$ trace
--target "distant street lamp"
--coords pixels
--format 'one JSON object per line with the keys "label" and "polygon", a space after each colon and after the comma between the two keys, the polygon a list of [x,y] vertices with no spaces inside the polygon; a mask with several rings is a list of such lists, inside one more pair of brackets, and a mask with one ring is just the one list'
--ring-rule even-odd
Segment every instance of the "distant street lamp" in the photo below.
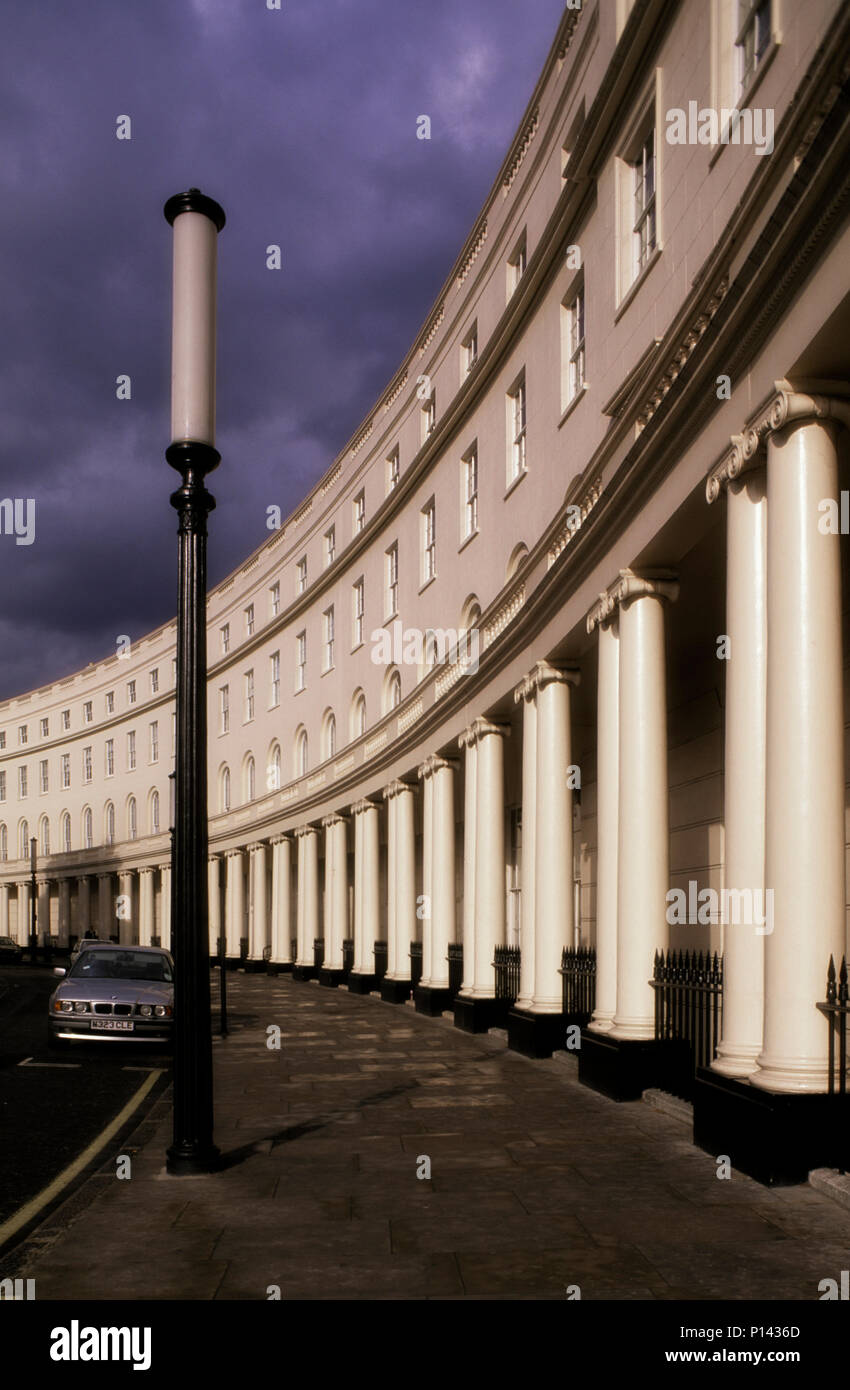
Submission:
{"label": "distant street lamp", "polygon": [[169,199],[163,213],[173,229],[172,401],[171,443],[166,452],[166,461],[182,475],[182,484],[170,499],[178,514],[179,557],[178,572],[175,802],[172,868],[172,939],[175,944],[174,1095],[173,1142],[167,1153],[167,1170],[174,1176],[213,1171],[219,1154],[213,1143],[213,1107],[208,905],[206,609],[206,556],[207,516],[216,504],[204,486],[204,476],[218,466],[221,457],[214,446],[215,412],[216,237],[226,222],[221,206],[194,188]]}
{"label": "distant street lamp", "polygon": [[37,959],[37,949],[36,902],[37,896],[36,873],[37,851],[37,841],[34,836],[30,841],[30,866],[31,870],[30,881],[30,959],[34,965]]}

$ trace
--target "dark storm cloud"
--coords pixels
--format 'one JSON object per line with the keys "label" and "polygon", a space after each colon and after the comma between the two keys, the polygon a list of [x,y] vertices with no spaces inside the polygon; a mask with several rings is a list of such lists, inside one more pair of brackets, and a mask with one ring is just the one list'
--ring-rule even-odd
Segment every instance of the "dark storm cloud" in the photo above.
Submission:
{"label": "dark storm cloud", "polygon": [[[223,202],[229,218],[219,244],[218,445],[225,461],[210,481],[219,505],[211,523],[210,578],[215,583],[263,539],[266,506],[291,510],[342,447],[406,353],[473,223],[527,102],[561,14],[561,0],[304,0],[270,12],[262,0],[50,0],[29,6],[6,2],[0,9],[0,246],[3,346],[0,368],[0,496],[36,499],[36,532],[31,546],[0,535],[1,698],[44,684],[110,652],[120,632],[137,637],[173,616],[175,581],[174,516],[167,497],[177,478],[164,462],[169,423],[171,234],[160,210],[169,194],[195,184]],[[132,401],[117,401],[115,379],[124,372],[132,378]],[[266,270],[265,247],[282,245],[283,270]],[[416,140],[416,117],[432,118],[432,141]],[[116,117],[132,119],[132,140],[116,140]]]}

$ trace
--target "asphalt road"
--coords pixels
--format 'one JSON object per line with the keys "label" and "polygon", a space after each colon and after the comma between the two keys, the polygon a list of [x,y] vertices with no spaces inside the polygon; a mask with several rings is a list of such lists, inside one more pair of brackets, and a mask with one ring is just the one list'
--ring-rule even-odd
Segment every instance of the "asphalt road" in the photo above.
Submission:
{"label": "asphalt road", "polygon": [[111,1043],[76,1046],[53,1055],[46,1043],[47,1002],[57,982],[50,969],[12,966],[0,969],[0,1224],[36,1195],[91,1143],[127,1102],[144,1080],[145,1068],[170,1066],[170,1055]]}

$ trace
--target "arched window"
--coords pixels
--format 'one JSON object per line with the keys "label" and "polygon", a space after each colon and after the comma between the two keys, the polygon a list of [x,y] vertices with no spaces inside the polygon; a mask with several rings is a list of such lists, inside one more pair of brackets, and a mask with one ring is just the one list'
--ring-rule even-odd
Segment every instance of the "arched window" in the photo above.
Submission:
{"label": "arched window", "polygon": [[350,737],[355,739],[365,734],[367,726],[367,719],[366,698],[362,690],[358,689],[354,694],[352,700],[350,720]]}
{"label": "arched window", "polygon": [[5,824],[0,824],[0,860],[7,861],[8,857],[8,832]]}
{"label": "arched window", "polygon": [[62,838],[63,852],[70,853],[72,848],[71,837],[71,818],[69,813],[65,812],[62,818]]}
{"label": "arched window", "polygon": [[250,755],[245,764],[244,771],[243,785],[244,791],[244,802],[250,802],[255,799],[256,791],[256,785],[255,762],[253,757]]}
{"label": "arched window", "polygon": [[509,558],[506,570],[506,580],[512,578],[519,568],[528,554],[528,546],[524,543],[520,541],[513,549]]}
{"label": "arched window", "polygon": [[134,841],[137,837],[138,828],[137,821],[137,805],[135,797],[130,797],[128,804],[128,838]]}
{"label": "arched window", "polygon": [[93,820],[91,808],[86,808],[84,812],[83,823],[83,842],[85,850],[93,848]]}
{"label": "arched window", "polygon": [[114,804],[108,801],[105,812],[105,844],[112,845],[115,840],[115,815]]}
{"label": "arched window", "polygon": [[50,853],[50,841],[49,820],[46,816],[41,819],[39,836],[40,842],[40,851],[43,856],[48,856]]}
{"label": "arched window", "polygon": [[231,803],[231,782],[229,769],[225,766],[222,771],[220,782],[220,808],[222,813],[226,813],[230,811]]}
{"label": "arched window", "polygon": [[336,754],[336,722],[335,717],[332,711],[328,710],[325,714],[323,722],[323,757],[326,759],[333,758]]}
{"label": "arched window", "polygon": [[402,698],[401,687],[401,675],[397,668],[391,668],[386,675],[384,686],[384,712],[388,713],[399,706]]}
{"label": "arched window", "polygon": [[296,734],[295,749],[295,776],[303,776],[307,773],[308,767],[308,739],[306,730],[302,726]]}
{"label": "arched window", "polygon": [[150,808],[151,810],[151,833],[156,834],[160,833],[160,800],[158,791],[154,790],[151,796]]}
{"label": "arched window", "polygon": [[279,790],[282,784],[281,765],[281,752],[279,743],[275,742],[271,747],[267,768],[267,787],[269,791]]}
{"label": "arched window", "polygon": [[459,637],[459,648],[456,658],[465,666],[477,672],[480,638],[481,606],[475,594],[468,597],[463,606],[461,613]]}
{"label": "arched window", "polygon": [[19,838],[19,857],[22,859],[28,859],[30,854],[28,822],[25,820],[20,823]]}

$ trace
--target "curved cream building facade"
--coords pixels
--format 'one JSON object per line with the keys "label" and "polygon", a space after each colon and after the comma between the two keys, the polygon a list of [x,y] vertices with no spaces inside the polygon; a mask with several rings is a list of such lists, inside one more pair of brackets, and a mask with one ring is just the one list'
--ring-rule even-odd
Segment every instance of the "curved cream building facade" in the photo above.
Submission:
{"label": "curved cream building facade", "polygon": [[[374,941],[387,941],[386,998],[409,997],[411,942],[422,942],[421,1007],[438,1009],[448,1001],[448,945],[463,943],[463,980],[455,1015],[463,1027],[486,1027],[494,994],[494,947],[519,945],[518,1046],[561,1015],[561,949],[596,948],[596,1011],[581,1048],[586,1080],[625,1095],[653,1050],[653,953],[670,946],[725,951],[723,1037],[713,1071],[730,1094],[817,1095],[826,1089],[827,1024],[820,1012],[829,958],[846,952],[844,761],[847,539],[824,523],[826,498],[840,519],[850,423],[850,125],[846,97],[850,12],[836,1],[602,0],[566,10],[537,85],[491,192],[419,336],[381,398],[315,488],[208,600],[211,950],[223,929],[229,954],[310,973],[314,938],[324,937],[325,979],[339,979],[345,940],[354,939],[353,988],[374,982]],[[1,706],[0,933],[27,934],[30,837],[38,838],[38,926],[63,942],[89,928],[128,940],[169,942],[169,773],[172,767],[174,625],[168,625],[113,657]],[[751,902],[753,922],[723,921],[724,888]]]}

